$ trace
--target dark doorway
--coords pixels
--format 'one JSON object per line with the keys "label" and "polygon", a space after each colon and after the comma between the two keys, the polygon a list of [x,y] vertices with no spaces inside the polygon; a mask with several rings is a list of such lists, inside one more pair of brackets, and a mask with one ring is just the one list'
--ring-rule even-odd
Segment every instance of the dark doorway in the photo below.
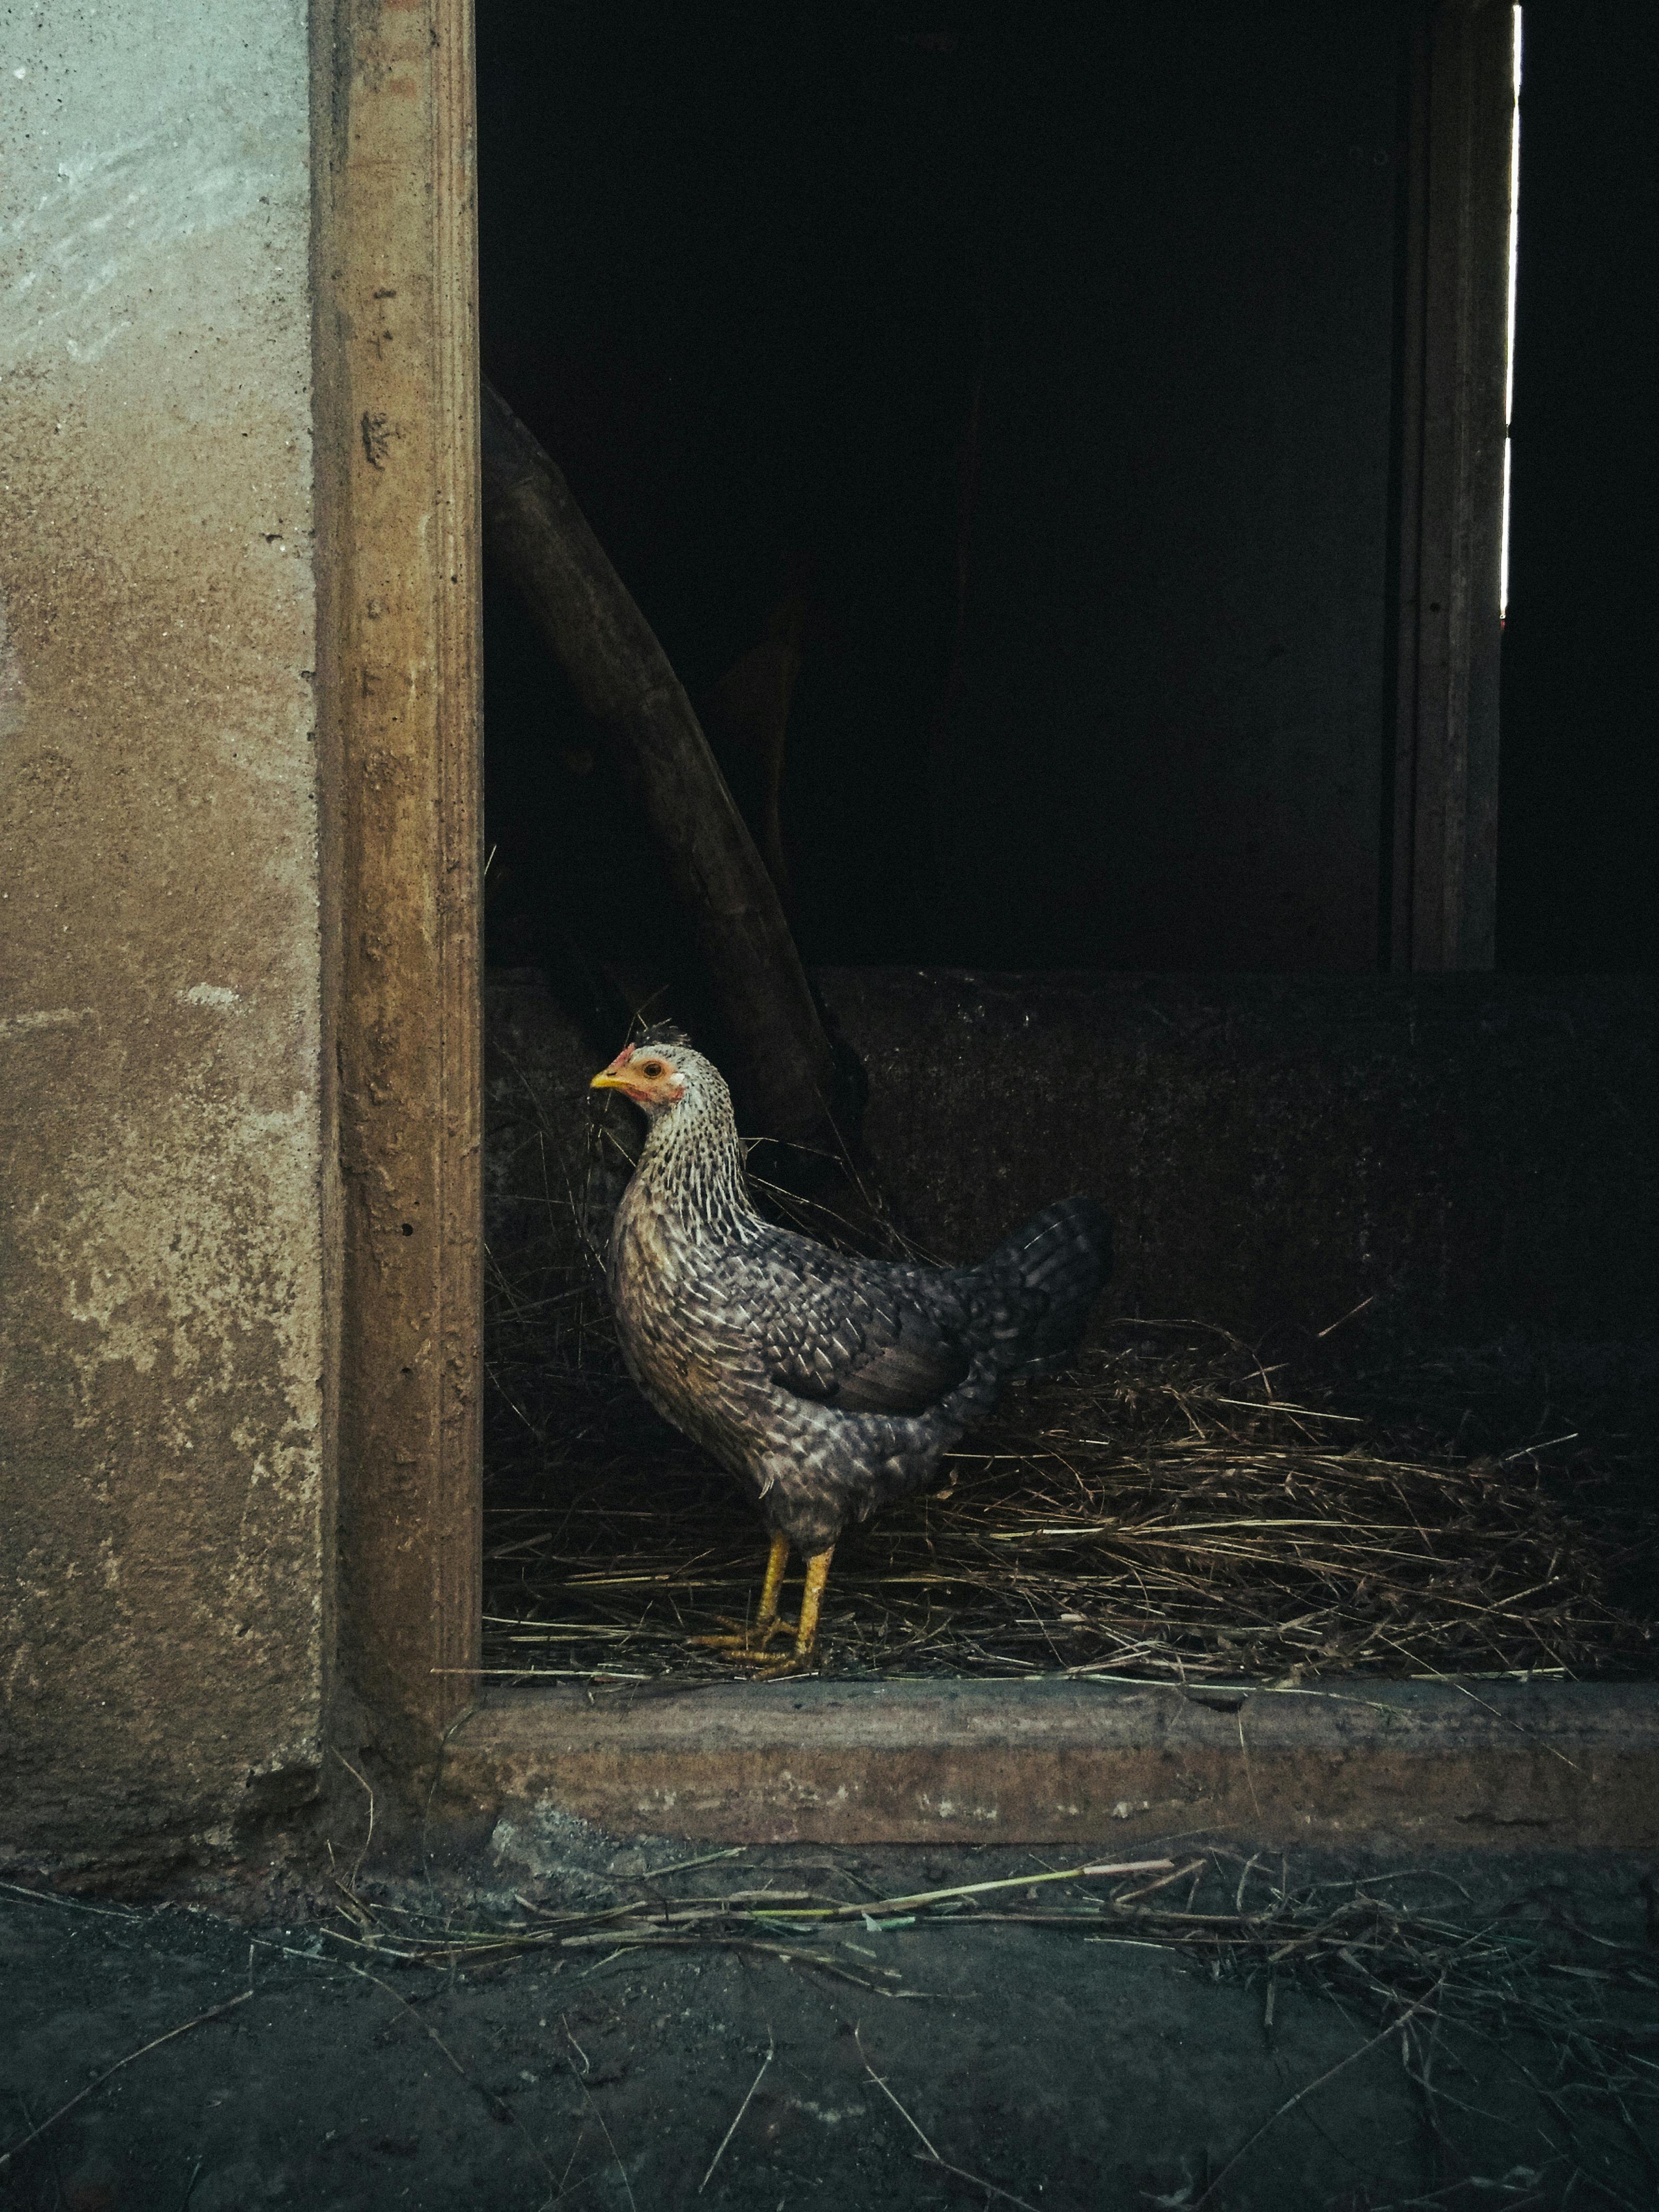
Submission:
{"label": "dark doorway", "polygon": [[[1545,1213],[1531,1194],[1547,1051],[1480,988],[1425,992],[1376,969],[1489,963],[1512,19],[1508,7],[1352,0],[1340,6],[1025,7],[968,0],[922,16],[836,1],[695,9],[656,0],[483,1],[478,29],[483,369],[553,456],[684,681],[780,888],[828,1020],[871,1076],[871,1151],[935,1252],[967,1259],[1017,1220],[1016,1183],[1103,1191],[1152,1272],[1113,1287],[1126,1312],[1208,1314],[1227,1273],[1249,1277],[1252,1331],[1280,1326],[1303,1268],[1330,1269],[1291,1320],[1307,1350],[1373,1310],[1405,1332],[1404,1276],[1438,1249],[1434,1297],[1559,1273],[1504,1265]],[[603,1657],[636,1630],[674,1667],[696,1606],[737,1607],[754,1578],[752,1520],[727,1479],[647,1414],[609,1333],[598,1263],[627,1142],[587,1119],[586,1080],[674,978],[684,934],[623,789],[504,580],[486,575],[489,1373],[490,1667]],[[1510,1074],[1431,1072],[1506,1033],[1526,1064]],[[1217,1404],[1268,1374],[1226,1331]],[[931,1127],[923,1111],[952,1068],[973,1110]],[[1165,1254],[1224,1259],[1172,1298]],[[1577,1159],[1597,1159],[1600,1122],[1573,1107]],[[983,1209],[970,1238],[948,1206],[961,1184]],[[1472,1201],[1437,1247],[1442,1194]],[[1177,970],[1276,973],[1176,985]],[[896,1663],[884,1628],[866,1653],[872,1671]],[[1169,1114],[1149,1106],[1167,1052]]]}
{"label": "dark doorway", "polygon": [[1654,159],[1655,103],[1659,95],[1659,14],[1639,0],[1598,0],[1591,6],[1536,0],[1525,9],[1510,596],[1503,653],[1498,908],[1498,964],[1528,972],[1652,971],[1659,949],[1659,905],[1653,893],[1656,780],[1651,765],[1659,704],[1652,637],[1656,504],[1653,390],[1658,352],[1653,263],[1659,168]]}
{"label": "dark doorway", "polygon": [[[484,368],[552,452],[678,667],[757,830],[786,700],[777,863],[808,961],[1118,968],[1376,968],[1389,706],[1389,515],[1404,40],[1399,0],[1262,10],[959,5],[927,15],[848,4],[689,9],[653,0],[585,0],[550,10],[495,0],[479,9]],[[628,816],[510,596],[486,586],[491,964],[557,966],[572,951],[648,981],[673,936],[630,849]]]}

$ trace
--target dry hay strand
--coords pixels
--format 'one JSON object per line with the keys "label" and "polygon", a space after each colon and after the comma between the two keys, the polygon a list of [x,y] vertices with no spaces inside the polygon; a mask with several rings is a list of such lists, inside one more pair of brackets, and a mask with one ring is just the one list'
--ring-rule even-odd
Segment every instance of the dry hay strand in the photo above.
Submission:
{"label": "dry hay strand", "polygon": [[[1584,1445],[1569,1458],[1540,1448],[1471,1455],[1418,1408],[1363,1417],[1310,1382],[1298,1395],[1228,1333],[1194,1322],[1116,1323],[1068,1376],[1011,1388],[997,1413],[945,1461],[940,1485],[843,1536],[830,1585],[817,1663],[839,1676],[1107,1674],[1139,1680],[1300,1681],[1328,1675],[1632,1674],[1652,1666],[1655,1625],[1621,1598],[1638,1538],[1594,1508],[1609,1469]],[[491,1675],[592,1681],[714,1680],[743,1670],[690,1641],[753,1609],[766,1541],[757,1517],[731,1478],[650,1413],[622,1370],[595,1237],[629,1163],[603,1130],[578,1171],[535,1146],[547,1237],[489,1269],[485,1670]]]}

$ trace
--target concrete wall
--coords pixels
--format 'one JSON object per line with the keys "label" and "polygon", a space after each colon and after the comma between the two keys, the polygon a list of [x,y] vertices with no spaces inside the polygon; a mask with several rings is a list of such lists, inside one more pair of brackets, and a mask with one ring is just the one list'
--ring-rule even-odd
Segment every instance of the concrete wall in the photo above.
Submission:
{"label": "concrete wall", "polygon": [[155,1864],[204,1831],[228,1849],[242,1820],[307,1796],[318,1767],[328,1608],[318,787],[313,720],[308,22],[305,0],[60,0],[6,12],[0,34],[0,362],[6,374],[0,700],[0,1002],[5,1529],[0,1538],[0,1847],[62,1855],[124,1843]]}

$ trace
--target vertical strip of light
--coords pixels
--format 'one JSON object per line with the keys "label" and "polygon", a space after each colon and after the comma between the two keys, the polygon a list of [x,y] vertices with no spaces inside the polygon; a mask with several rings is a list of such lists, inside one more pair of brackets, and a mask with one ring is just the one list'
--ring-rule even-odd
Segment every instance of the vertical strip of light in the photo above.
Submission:
{"label": "vertical strip of light", "polygon": [[1520,138],[1520,100],[1522,53],[1522,9],[1518,4],[1512,9],[1512,106],[1509,198],[1507,309],[1504,408],[1505,432],[1504,459],[1500,568],[1500,620],[1506,616],[1509,586],[1511,464],[1511,437],[1516,327]]}

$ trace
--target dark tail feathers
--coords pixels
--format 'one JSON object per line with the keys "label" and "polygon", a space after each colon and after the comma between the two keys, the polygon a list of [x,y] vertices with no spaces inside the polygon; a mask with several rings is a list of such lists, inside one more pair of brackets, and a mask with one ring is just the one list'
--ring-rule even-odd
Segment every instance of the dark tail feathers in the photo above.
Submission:
{"label": "dark tail feathers", "polygon": [[1028,1341],[1023,1362],[1011,1371],[1026,1376],[1064,1366],[1077,1350],[1091,1307],[1111,1270],[1111,1224],[1104,1211],[1092,1198],[1075,1196],[1055,1202],[1037,1213],[992,1255],[988,1265],[1000,1273],[1011,1270],[1028,1290],[1042,1293],[1044,1300]]}

